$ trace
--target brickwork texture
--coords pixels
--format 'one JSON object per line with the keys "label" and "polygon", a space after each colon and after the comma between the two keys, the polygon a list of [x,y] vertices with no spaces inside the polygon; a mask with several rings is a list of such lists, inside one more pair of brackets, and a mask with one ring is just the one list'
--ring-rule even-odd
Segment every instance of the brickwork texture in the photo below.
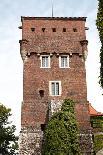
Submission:
{"label": "brickwork texture", "polygon": [[[85,27],[86,17],[71,18],[73,17],[68,18],[48,17],[21,17],[22,25],[20,28],[22,29],[22,40],[20,40],[20,50],[23,61],[23,100],[21,118],[21,124],[22,128],[30,128],[37,129],[42,131],[42,125],[47,124],[48,120],[48,107],[50,102],[54,100],[57,101],[61,101],[67,98],[73,99],[76,103],[75,109],[77,121],[78,121],[79,128],[81,132],[81,143],[84,143],[88,146],[84,148],[84,150],[82,146],[82,153],[90,155],[92,146],[91,139],[91,134],[90,119],[88,106],[87,101],[87,93],[86,76],[85,61],[87,53],[87,46],[88,42],[86,39]],[[61,96],[50,96],[49,83],[51,81],[61,81]],[[69,55],[69,68],[59,68],[59,57],[62,55]],[[41,61],[40,59],[41,55],[50,55],[50,68],[41,68]],[[26,155],[22,153],[22,152],[25,147],[23,140],[23,136],[21,138],[21,154]],[[31,149],[31,150],[35,150],[36,145],[35,142]],[[43,96],[39,95],[41,90],[43,91]],[[29,150],[27,154],[33,155]],[[89,138],[85,139],[87,134]],[[22,135],[23,135],[24,129],[22,130]],[[30,136],[26,136],[30,140]],[[37,154],[37,152],[34,151],[34,154]],[[38,154],[40,154],[40,150]]]}

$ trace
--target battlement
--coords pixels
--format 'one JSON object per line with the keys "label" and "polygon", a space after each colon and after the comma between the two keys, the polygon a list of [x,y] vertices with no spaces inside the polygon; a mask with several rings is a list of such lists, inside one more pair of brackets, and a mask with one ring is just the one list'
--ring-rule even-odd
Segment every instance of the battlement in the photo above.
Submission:
{"label": "battlement", "polygon": [[20,25],[20,29],[22,29],[22,39],[20,42],[21,51],[21,55],[29,55],[32,53],[43,54],[41,53],[51,54],[55,53],[59,54],[62,53],[67,54],[67,53],[71,55],[75,53],[80,55],[84,55],[87,50],[87,45],[88,41],[86,40],[86,36],[85,32],[87,29],[85,26],[86,17],[21,17],[22,25],[21,27]]}
{"label": "battlement", "polygon": [[[66,34],[69,34],[67,35],[71,36],[71,32],[73,36],[73,33],[77,35],[78,34],[83,35],[82,33],[86,30],[85,25],[86,17],[21,17],[22,26],[19,28],[23,29],[23,38],[25,38],[26,40],[27,35],[26,37],[27,32],[31,37],[31,38],[33,37],[32,34],[33,32],[33,35],[41,35],[45,34],[46,35],[50,34],[53,35],[58,35],[59,32],[59,36]],[[51,33],[54,32],[56,33]],[[25,32],[26,29],[26,33]]]}
{"label": "battlement", "polygon": [[21,22],[23,19],[28,20],[29,19],[30,20],[34,19],[32,20],[36,19],[37,20],[42,20],[40,19],[45,20],[79,20],[86,21],[86,18],[88,17],[35,17],[25,16],[21,16]]}

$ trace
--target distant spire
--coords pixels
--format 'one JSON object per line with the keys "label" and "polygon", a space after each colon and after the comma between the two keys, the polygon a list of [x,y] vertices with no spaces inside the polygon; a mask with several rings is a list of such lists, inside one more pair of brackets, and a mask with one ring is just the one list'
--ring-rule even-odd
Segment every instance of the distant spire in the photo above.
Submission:
{"label": "distant spire", "polygon": [[53,16],[53,0],[52,1],[52,18]]}

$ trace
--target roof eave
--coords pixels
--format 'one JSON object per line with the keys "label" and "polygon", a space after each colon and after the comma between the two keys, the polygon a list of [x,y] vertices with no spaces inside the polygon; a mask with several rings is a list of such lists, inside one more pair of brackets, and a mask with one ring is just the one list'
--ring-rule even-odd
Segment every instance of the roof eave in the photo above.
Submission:
{"label": "roof eave", "polygon": [[74,21],[72,20],[77,21],[86,21],[86,18],[88,17],[35,17],[25,16],[21,16],[21,22],[24,18],[24,20],[71,20]]}

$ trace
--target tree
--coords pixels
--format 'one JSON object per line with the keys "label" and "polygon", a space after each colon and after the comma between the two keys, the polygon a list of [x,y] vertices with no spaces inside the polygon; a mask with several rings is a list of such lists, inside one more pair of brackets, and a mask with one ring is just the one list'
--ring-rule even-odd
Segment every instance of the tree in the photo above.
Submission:
{"label": "tree", "polygon": [[45,155],[76,155],[80,155],[79,143],[78,136],[78,131],[77,124],[74,111],[74,102],[71,100],[65,100],[62,106],[61,111],[58,112],[53,115],[48,123],[46,130],[45,128],[44,137],[44,141],[42,154]]}
{"label": "tree", "polygon": [[14,125],[11,125],[11,123],[12,122],[8,121],[8,119],[11,115],[11,109],[7,108],[3,105],[0,103],[0,154],[5,155],[16,155],[16,151],[18,147],[17,141],[18,139],[19,138],[15,136],[14,133],[16,129]]}
{"label": "tree", "polygon": [[100,70],[100,84],[103,89],[103,0],[98,0],[98,10],[96,23],[99,34],[101,44],[100,55],[100,65],[101,63]]}

